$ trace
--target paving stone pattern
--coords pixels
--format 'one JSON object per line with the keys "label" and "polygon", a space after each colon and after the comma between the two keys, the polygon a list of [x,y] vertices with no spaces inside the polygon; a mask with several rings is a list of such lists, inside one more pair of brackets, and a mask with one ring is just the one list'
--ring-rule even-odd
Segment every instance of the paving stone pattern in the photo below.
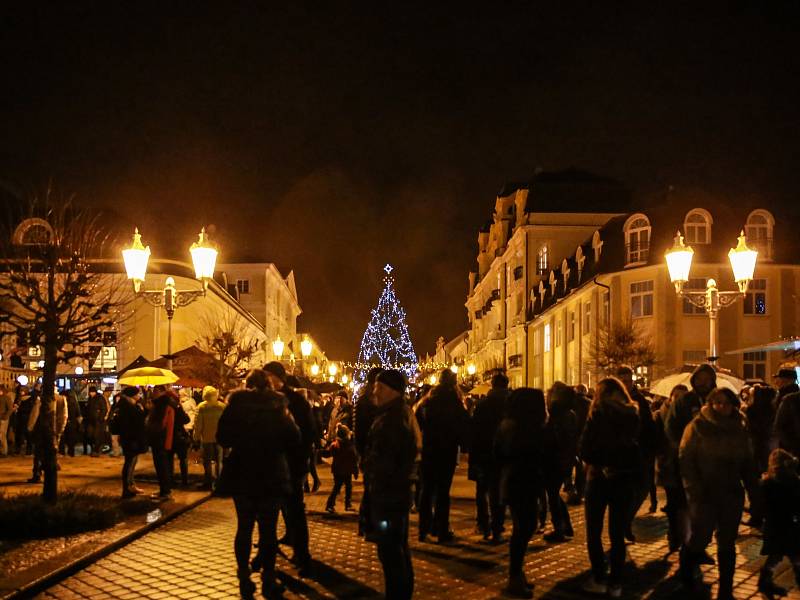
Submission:
{"label": "paving stone pattern", "polygon": [[[231,500],[215,498],[103,559],[41,594],[39,598],[89,598],[156,599],[237,598],[238,591],[232,547],[235,530],[235,515]],[[506,576],[508,546],[487,545],[474,532],[473,484],[467,481],[461,468],[454,482],[453,527],[458,537],[454,543],[446,545],[416,542],[416,518],[412,516],[411,544],[416,578],[415,598],[501,598]],[[277,566],[288,588],[286,598],[377,598],[382,596],[382,577],[374,546],[356,536],[356,516],[352,513],[325,514],[324,503],[331,483],[327,472],[323,474],[323,490],[307,497],[312,553],[317,562],[315,579],[299,579],[291,563],[280,557]],[[634,527],[637,543],[629,546],[630,559],[624,592],[624,598],[710,598],[716,592],[714,567],[704,569],[705,587],[692,597],[682,590],[674,577],[678,556],[666,557],[665,516],[640,514]],[[577,538],[565,544],[547,545],[538,534],[530,544],[526,560],[526,573],[535,586],[535,598],[565,599],[590,598],[580,588],[588,573],[581,506],[570,509]],[[761,543],[758,532],[743,526],[740,531],[735,592],[737,598],[755,598],[758,569],[764,560],[759,555]],[[780,567],[777,582],[791,588],[795,587],[787,562]],[[359,500],[360,483],[354,492],[355,501]],[[800,598],[793,588],[789,598]]]}

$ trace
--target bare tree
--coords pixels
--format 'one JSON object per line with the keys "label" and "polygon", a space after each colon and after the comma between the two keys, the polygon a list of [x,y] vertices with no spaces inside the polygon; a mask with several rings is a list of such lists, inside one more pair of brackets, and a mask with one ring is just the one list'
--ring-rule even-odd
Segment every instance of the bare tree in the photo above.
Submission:
{"label": "bare tree", "polygon": [[650,367],[658,362],[657,355],[651,338],[642,333],[634,321],[629,319],[599,329],[597,343],[591,345],[588,349],[589,360],[598,372],[612,373],[618,366],[627,365],[634,368],[642,367]]}
{"label": "bare tree", "polygon": [[55,503],[57,496],[57,434],[55,430],[54,391],[58,363],[89,355],[91,351],[87,344],[101,340],[104,332],[117,326],[127,318],[126,308],[131,299],[131,294],[112,257],[114,247],[110,229],[104,226],[99,213],[77,208],[70,199],[55,198],[49,189],[42,198],[32,198],[19,214],[11,214],[0,236],[0,334],[14,337],[23,345],[41,347],[44,361],[42,384],[40,425],[35,443],[41,444],[43,455],[43,499]]}
{"label": "bare tree", "polygon": [[258,340],[253,337],[248,330],[247,324],[243,318],[232,310],[227,310],[222,319],[209,315],[202,319],[201,326],[203,333],[196,341],[200,349],[214,356],[218,361],[218,378],[213,384],[223,393],[235,386],[237,381],[259,350]]}

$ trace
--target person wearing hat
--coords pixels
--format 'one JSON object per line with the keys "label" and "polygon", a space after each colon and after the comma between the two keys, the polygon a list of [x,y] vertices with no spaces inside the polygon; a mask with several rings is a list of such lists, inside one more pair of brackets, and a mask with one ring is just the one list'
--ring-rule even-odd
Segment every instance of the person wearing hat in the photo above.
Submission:
{"label": "person wearing hat", "polygon": [[785,396],[793,393],[800,392],[800,388],[797,383],[797,371],[793,368],[780,368],[773,376],[775,386],[778,390],[777,405],[779,406]]}
{"label": "person wearing hat", "polygon": [[304,503],[303,484],[307,478],[313,446],[318,437],[311,405],[303,396],[288,386],[286,370],[279,361],[271,361],[263,367],[272,389],[284,395],[287,401],[287,407],[300,431],[301,443],[290,455],[289,460],[292,484],[292,492],[281,509],[283,514],[287,532],[287,539],[293,547],[292,562],[298,567],[298,574],[302,577],[311,575],[311,557],[309,549],[309,535]]}
{"label": "person wearing hat", "polygon": [[[194,423],[193,438],[195,442],[201,444],[204,472],[204,481],[197,487],[204,490],[210,490],[214,487],[219,477],[222,461],[223,448],[216,441],[216,437],[219,420],[225,406],[219,399],[219,392],[215,387],[208,385],[203,388],[202,395],[203,400],[198,407]],[[212,476],[212,462],[214,466],[213,477]]]}
{"label": "person wearing hat", "polygon": [[369,505],[366,538],[377,543],[377,552],[383,568],[385,584],[385,597],[389,600],[404,600],[413,597],[414,577],[408,540],[409,514],[411,503],[411,489],[421,451],[421,435],[414,415],[404,398],[406,379],[402,372],[395,370],[384,370],[377,375],[374,390],[376,415],[367,437],[364,459],[365,480],[368,486]]}
{"label": "person wearing hat", "polygon": [[139,454],[144,453],[147,449],[144,408],[139,401],[140,393],[138,387],[128,386],[123,389],[115,406],[115,410],[109,425],[110,429],[118,435],[124,458],[122,473],[122,498],[129,498],[143,491],[135,485],[134,474]]}

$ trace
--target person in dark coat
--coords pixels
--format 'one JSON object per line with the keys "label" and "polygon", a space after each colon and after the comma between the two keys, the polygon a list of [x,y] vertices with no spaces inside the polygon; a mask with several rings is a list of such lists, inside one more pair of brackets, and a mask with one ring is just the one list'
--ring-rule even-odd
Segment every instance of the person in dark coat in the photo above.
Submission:
{"label": "person in dark coat", "polygon": [[632,531],[632,524],[640,508],[648,496],[654,483],[655,471],[655,460],[658,436],[649,402],[640,392],[633,380],[634,370],[629,366],[620,366],[616,372],[616,376],[625,385],[629,395],[639,408],[640,423],[638,444],[642,455],[642,474],[639,487],[632,503],[629,515],[629,524],[625,537],[630,541],[635,541],[635,537]]}
{"label": "person in dark coat", "polygon": [[419,541],[426,541],[428,534],[436,535],[440,544],[451,541],[454,537],[449,521],[450,499],[450,490],[457,462],[459,445],[463,443],[469,419],[458,389],[456,375],[449,369],[444,369],[441,374],[439,385],[433,388],[428,398],[421,404],[416,413],[423,438],[421,472],[421,488],[419,511]]}
{"label": "person in dark coat", "polygon": [[108,406],[106,400],[103,395],[99,394],[96,387],[90,386],[88,390],[88,395],[86,413],[87,436],[91,445],[91,457],[99,457],[101,448],[105,442],[105,424]]}
{"label": "person in dark coat", "polygon": [[363,536],[370,517],[367,510],[369,503],[368,495],[369,491],[368,477],[363,464],[368,436],[371,427],[377,413],[377,408],[373,398],[375,378],[383,370],[379,367],[372,367],[367,373],[365,384],[356,402],[354,410],[354,435],[355,447],[359,458],[359,462],[363,475],[363,486],[362,499],[359,510],[358,535]]}
{"label": "person in dark coat", "polygon": [[[629,525],[630,506],[641,484],[643,458],[639,447],[640,431],[639,407],[631,398],[624,384],[616,378],[610,377],[599,381],[579,447],[579,455],[587,466],[587,481],[585,497],[585,520],[587,547],[591,565],[592,576],[582,588],[589,593],[609,593],[613,598],[621,595],[622,571],[625,560],[625,532]],[[609,513],[608,532],[611,544],[610,559],[610,572],[606,577],[606,560],[602,543],[603,520],[607,508]]]}
{"label": "person in dark coat", "polygon": [[785,450],[795,456],[800,456],[800,392],[794,392],[783,396],[778,407],[775,419],[775,434],[777,438],[779,447]]}
{"label": "person in dark coat", "polygon": [[[576,456],[573,467],[565,480],[565,490],[567,493],[567,503],[573,505],[578,505],[582,503],[585,489],[586,478],[584,465]],[[589,412],[591,404],[591,399],[589,395],[588,388],[583,384],[579,384],[574,387],[575,393],[573,398],[574,402],[572,408],[576,416],[577,430],[577,436],[579,440],[582,435]]]}
{"label": "person in dark coat", "polygon": [[685,587],[690,590],[694,585],[698,557],[703,554],[716,530],[719,583],[718,600],[733,598],[732,592],[736,555],[735,543],[744,505],[744,492],[746,488],[752,504],[757,505],[757,474],[751,446],[743,416],[736,408],[738,401],[737,395],[727,388],[718,388],[709,394],[707,403],[686,429],[682,438],[679,452],[680,468],[691,516],[691,537],[681,552],[679,573]]}
{"label": "person in dark coat", "polygon": [[775,449],[768,457],[768,469],[761,482],[761,488],[764,501],[765,519],[761,554],[768,557],[761,570],[757,588],[769,599],[786,596],[787,590],[776,585],[773,580],[775,569],[786,556],[791,562],[798,587],[800,587],[800,477],[798,473],[798,459],[782,449]]}
{"label": "person in dark coat", "polygon": [[470,422],[470,443],[468,469],[468,478],[475,482],[476,509],[477,515],[477,527],[485,540],[492,539],[496,544],[501,542],[506,509],[500,500],[500,469],[495,459],[493,446],[496,433],[505,413],[506,405],[509,396],[508,379],[504,374],[495,374],[491,381],[492,387],[488,394],[477,401],[474,407]]}
{"label": "person in dark coat", "polygon": [[501,472],[500,500],[511,508],[513,528],[509,546],[509,577],[505,593],[511,597],[533,598],[532,586],[528,583],[523,569],[525,552],[537,525],[538,503],[545,485],[544,465],[553,458],[545,455],[544,428],[547,417],[544,395],[541,390],[529,388],[519,388],[510,395],[507,402],[507,411],[497,430],[494,449]]}
{"label": "person in dark coat", "polygon": [[173,442],[172,449],[167,452],[167,462],[170,480],[175,483],[174,470],[174,466],[175,458],[178,458],[180,477],[180,482],[184,487],[188,486],[188,451],[191,445],[191,436],[184,426],[191,422],[191,418],[183,407],[180,396],[170,391],[174,403],[175,417],[173,425]]}
{"label": "person in dark coat", "polygon": [[27,386],[20,386],[17,391],[15,416],[16,420],[15,425],[15,454],[20,454],[31,455],[33,446],[31,437],[28,431],[28,421],[36,398],[35,391],[31,391]]}
{"label": "person in dark coat", "polygon": [[759,473],[766,473],[770,454],[774,447],[775,402],[777,395],[775,388],[759,385],[752,389],[752,403],[744,409],[757,468]]}
{"label": "person in dark coat", "polygon": [[75,447],[79,440],[81,435],[81,428],[82,418],[77,395],[74,390],[69,390],[65,393],[67,400],[67,423],[63,434],[59,443],[59,450],[62,455],[66,454],[72,457],[75,457]]}
{"label": "person in dark coat", "polygon": [[421,449],[421,436],[415,416],[404,400],[406,381],[402,372],[395,370],[384,370],[377,375],[374,390],[376,414],[368,435],[364,456],[364,471],[368,489],[370,519],[365,533],[368,540],[376,542],[378,555],[383,568],[385,584],[385,597],[389,600],[409,600],[413,596],[414,576],[408,540],[409,513],[411,502],[411,487],[414,479]]}
{"label": "person in dark coat", "polygon": [[285,398],[271,389],[268,376],[263,370],[252,370],[246,376],[245,389],[232,392],[219,420],[216,439],[219,444],[231,450],[224,467],[228,490],[232,494],[237,516],[237,528],[234,545],[240,591],[242,598],[253,598],[255,587],[250,578],[250,560],[253,528],[257,521],[259,530],[259,549],[256,563],[261,567],[262,591],[265,598],[280,597],[284,588],[275,580],[275,562],[278,549],[276,534],[279,508],[294,491],[296,486],[290,465],[290,457],[296,456],[301,443],[300,431],[286,408]]}
{"label": "person in dark coat", "polygon": [[[678,466],[678,457],[680,438],[667,433],[667,425],[670,409],[673,404],[681,401],[682,397],[690,391],[685,385],[679,384],[673,388],[668,399],[660,407],[654,417],[661,433],[663,442],[657,453],[656,470],[656,479],[658,484],[664,488],[667,499],[665,510],[668,520],[668,543],[670,553],[678,550],[688,541],[689,529],[689,515]],[[684,432],[681,428],[680,435]]]}
{"label": "person in dark coat", "polygon": [[118,435],[124,458],[122,470],[122,498],[130,498],[142,492],[135,484],[134,475],[138,456],[147,450],[147,443],[145,427],[145,411],[140,401],[140,394],[138,388],[130,386],[123,389],[118,401],[114,407],[110,423],[111,432]]}
{"label": "person in dark coat", "polygon": [[326,505],[326,510],[330,513],[335,512],[336,498],[343,485],[345,489],[345,511],[353,510],[351,502],[352,494],[352,478],[358,476],[358,460],[351,433],[345,424],[340,423],[337,428],[337,439],[331,444],[330,449],[332,458],[331,469],[334,479],[334,484]]}
{"label": "person in dark coat", "polygon": [[797,383],[797,371],[793,368],[780,368],[773,376],[773,380],[775,385],[778,390],[778,395],[776,401],[776,407],[779,407],[783,400],[787,395],[800,392],[800,388]]}
{"label": "person in dark coat", "polygon": [[290,543],[293,549],[292,562],[297,566],[299,575],[305,577],[311,575],[311,557],[309,549],[309,537],[307,520],[305,511],[303,483],[306,482],[314,444],[319,435],[316,429],[311,405],[304,397],[286,384],[287,373],[279,361],[272,361],[263,366],[272,388],[285,396],[288,409],[300,432],[300,443],[289,456],[289,465],[292,477],[292,493],[281,508],[287,532],[286,540]]}
{"label": "person in dark coat", "polygon": [[[153,499],[164,501],[171,499],[172,479],[170,464],[171,454],[175,440],[176,427],[182,427],[183,423],[177,423],[180,419],[178,411],[180,406],[175,395],[170,392],[165,385],[158,385],[153,388],[152,397],[152,407],[146,418],[146,428],[147,442],[151,449],[155,468],[160,490],[152,495]],[[188,416],[181,412],[186,419],[184,423],[188,422]]]}
{"label": "person in dark coat", "polygon": [[549,458],[545,466],[545,485],[553,530],[542,537],[545,541],[558,543],[575,536],[567,507],[560,494],[563,483],[574,464],[577,453],[578,433],[577,419],[572,407],[574,403],[574,390],[562,382],[555,382],[548,394],[547,405],[549,416],[544,433],[546,451]]}

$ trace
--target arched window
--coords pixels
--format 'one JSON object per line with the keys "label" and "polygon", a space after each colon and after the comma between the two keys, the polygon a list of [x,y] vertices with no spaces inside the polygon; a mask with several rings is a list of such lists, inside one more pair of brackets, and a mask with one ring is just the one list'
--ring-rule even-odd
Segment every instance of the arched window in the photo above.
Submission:
{"label": "arched window", "polygon": [[42,245],[47,245],[52,242],[54,236],[54,232],[50,224],[45,220],[38,218],[29,218],[18,225],[13,234],[13,243],[17,245],[35,246]]}
{"label": "arched window", "polygon": [[539,249],[537,255],[537,274],[542,275],[546,274],[549,269],[549,258],[548,256],[549,252],[547,244],[543,244]]}
{"label": "arched window", "polygon": [[773,255],[773,246],[772,241],[773,237],[774,217],[767,211],[762,209],[758,209],[751,212],[747,219],[745,227],[746,240],[749,246],[758,251],[760,260],[771,260]]}
{"label": "arched window", "polygon": [[644,214],[639,213],[631,216],[626,222],[624,228],[626,247],[626,266],[631,266],[646,263],[649,257],[649,252],[651,233],[651,228],[649,220]]}
{"label": "arched window", "polygon": [[686,216],[684,223],[684,236],[686,243],[691,245],[704,244],[711,244],[711,227],[713,220],[709,212],[703,209],[692,209]]}

